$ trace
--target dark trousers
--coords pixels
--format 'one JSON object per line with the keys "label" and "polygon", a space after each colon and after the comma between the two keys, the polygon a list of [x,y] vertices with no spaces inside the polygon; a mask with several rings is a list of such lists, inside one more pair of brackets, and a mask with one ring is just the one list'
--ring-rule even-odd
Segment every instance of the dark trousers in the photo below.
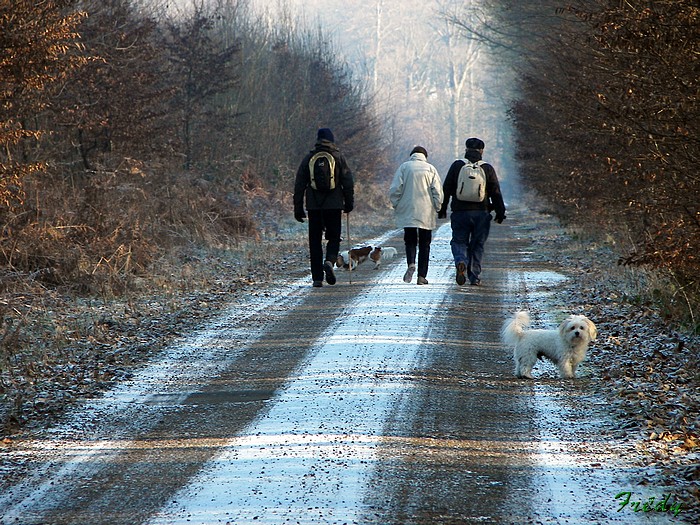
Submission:
{"label": "dark trousers", "polygon": [[426,278],[427,276],[429,262],[430,248],[432,238],[432,231],[427,229],[415,228],[404,228],[404,238],[407,261],[409,265],[416,263],[416,254],[418,254],[418,276]]}
{"label": "dark trousers", "polygon": [[[312,280],[321,282],[324,278],[323,266],[324,260],[328,260],[335,264],[338,256],[341,240],[342,210],[339,209],[335,210],[308,210],[309,248]],[[324,230],[327,243],[325,257],[323,250],[323,238]]]}
{"label": "dark trousers", "polygon": [[471,281],[478,280],[481,273],[484,247],[489,234],[492,217],[487,211],[453,211],[451,215],[452,238],[451,243],[451,249],[456,265],[461,262],[465,263],[467,270],[467,276]]}

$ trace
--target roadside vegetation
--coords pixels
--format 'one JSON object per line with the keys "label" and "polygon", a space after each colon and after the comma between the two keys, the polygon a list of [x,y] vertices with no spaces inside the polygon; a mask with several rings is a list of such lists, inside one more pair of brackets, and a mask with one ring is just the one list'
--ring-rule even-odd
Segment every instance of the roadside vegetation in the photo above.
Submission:
{"label": "roadside vegetation", "polygon": [[637,0],[620,2],[609,0],[527,0],[517,3],[490,0],[452,19],[469,38],[480,40],[498,51],[504,68],[514,68],[518,86],[511,113],[515,126],[519,170],[525,188],[536,192],[544,210],[552,213],[579,235],[615,250],[619,265],[643,270],[634,274],[639,294],[629,300],[658,307],[668,321],[693,333],[700,333],[700,178],[697,173],[700,150],[700,126],[698,58],[700,51],[700,8],[693,0]]}
{"label": "roadside vegetation", "polygon": [[[128,0],[0,0],[0,331],[0,426],[11,432],[128,372],[135,344],[144,357],[173,335],[167,330],[182,308],[191,308],[195,290],[240,291],[284,263],[272,260],[302,243],[290,237],[290,193],[298,162],[313,144],[318,127],[330,127],[350,159],[358,185],[358,208],[382,208],[383,196],[373,194],[372,181],[386,154],[369,95],[322,35],[305,29],[290,15],[273,26],[258,18],[237,1],[195,2],[179,11],[166,11],[159,2],[145,3]],[[159,338],[137,340],[144,322],[162,326]]]}
{"label": "roadside vegetation", "polygon": [[526,44],[532,52],[521,77],[521,95],[513,111],[517,129],[522,178],[544,198],[552,212],[583,234],[615,248],[620,265],[643,268],[637,294],[628,298],[642,304],[653,303],[667,320],[695,333],[700,332],[700,179],[697,168],[700,162],[700,124],[698,58],[700,51],[700,6],[689,0],[611,2],[585,0],[552,11],[558,15],[558,29]]}

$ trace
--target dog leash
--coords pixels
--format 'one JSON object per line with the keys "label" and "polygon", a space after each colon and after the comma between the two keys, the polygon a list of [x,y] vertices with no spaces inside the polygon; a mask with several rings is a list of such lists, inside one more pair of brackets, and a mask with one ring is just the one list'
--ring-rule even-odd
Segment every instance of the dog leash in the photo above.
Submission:
{"label": "dog leash", "polygon": [[346,226],[348,241],[348,257],[349,269],[348,273],[349,277],[349,283],[352,284],[352,259],[350,256],[350,250],[352,249],[352,245],[350,237],[350,228],[349,213],[346,213]]}

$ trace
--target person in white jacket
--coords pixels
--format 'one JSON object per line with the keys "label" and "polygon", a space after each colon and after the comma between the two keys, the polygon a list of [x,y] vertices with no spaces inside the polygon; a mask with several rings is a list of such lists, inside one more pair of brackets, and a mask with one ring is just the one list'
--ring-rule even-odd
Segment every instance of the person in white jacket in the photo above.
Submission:
{"label": "person in white jacket", "polygon": [[437,226],[437,213],[441,207],[443,199],[443,192],[441,180],[436,168],[427,161],[428,154],[424,147],[416,145],[411,152],[409,160],[401,164],[394,176],[390,189],[390,201],[395,211],[396,226],[404,229],[404,238],[408,268],[403,278],[404,282],[410,283],[416,268],[416,255],[418,255],[418,270],[417,285],[428,285],[427,276],[432,232]]}

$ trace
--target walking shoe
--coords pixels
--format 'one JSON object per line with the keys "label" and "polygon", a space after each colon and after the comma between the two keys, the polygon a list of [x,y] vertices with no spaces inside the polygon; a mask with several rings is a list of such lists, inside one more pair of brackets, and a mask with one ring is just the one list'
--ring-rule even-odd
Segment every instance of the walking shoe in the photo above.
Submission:
{"label": "walking shoe", "polygon": [[322,281],[313,281],[312,287],[322,287],[323,285]]}
{"label": "walking shoe", "polygon": [[415,264],[412,264],[408,266],[408,268],[403,277],[403,281],[406,283],[410,283],[412,280],[413,275],[416,269]]}
{"label": "walking shoe", "polygon": [[429,284],[427,279],[425,277],[419,276],[418,276],[417,280],[417,284],[420,285],[425,285]]}
{"label": "walking shoe", "polygon": [[478,278],[472,278],[474,279],[470,279],[470,284],[474,286],[478,286],[481,284],[481,280]]}
{"label": "walking shoe", "polygon": [[325,261],[323,270],[324,269],[326,281],[330,286],[336,284],[336,278],[333,269],[333,265],[331,261]]}
{"label": "walking shoe", "polygon": [[466,266],[464,262],[460,262],[457,264],[456,273],[456,280],[457,284],[461,286],[465,284],[466,282],[466,278],[465,274],[466,270]]}

